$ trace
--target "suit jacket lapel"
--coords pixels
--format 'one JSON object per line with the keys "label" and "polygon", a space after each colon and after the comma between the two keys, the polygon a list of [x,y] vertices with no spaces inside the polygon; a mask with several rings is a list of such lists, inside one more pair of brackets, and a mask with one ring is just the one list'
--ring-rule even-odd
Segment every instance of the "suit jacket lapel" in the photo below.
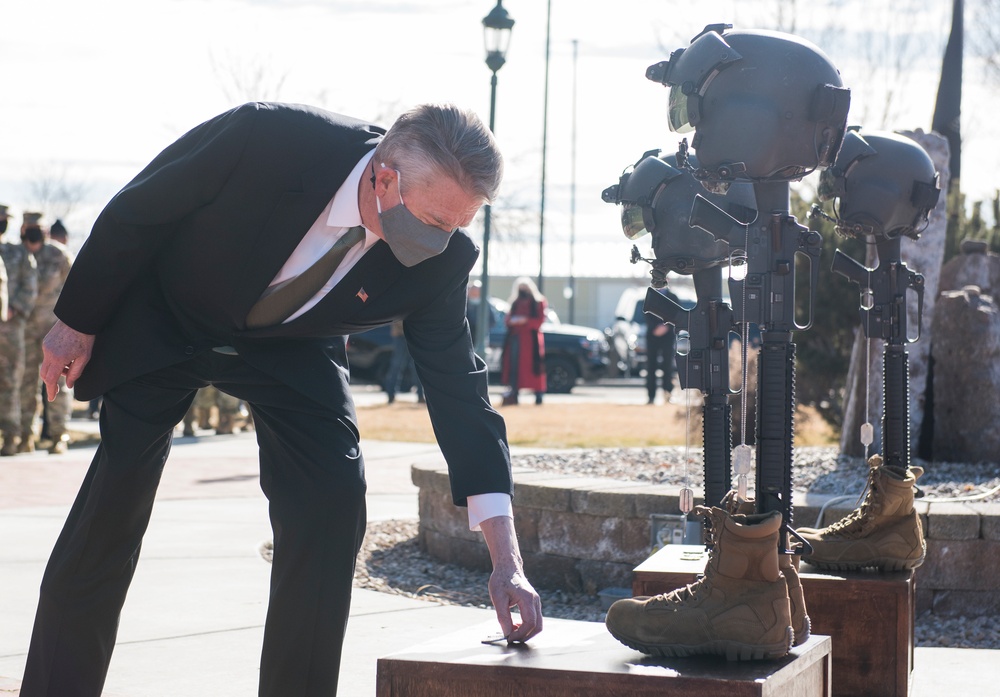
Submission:
{"label": "suit jacket lapel", "polygon": [[280,325],[241,332],[241,336],[246,338],[284,336],[323,336],[338,333],[334,327],[351,324],[351,319],[372,305],[396,283],[404,268],[396,259],[386,243],[380,240],[364,255],[338,284],[317,304],[295,319]]}
{"label": "suit jacket lapel", "polygon": [[244,275],[247,282],[241,285],[237,301],[244,317],[276,275],[345,180],[364,153],[375,147],[382,136],[375,135],[370,139],[349,149],[334,161],[326,161],[302,172],[298,186],[291,187],[281,198],[254,243],[255,251],[250,257],[250,263]]}
{"label": "suit jacket lapel", "polygon": [[250,257],[248,267],[243,275],[246,282],[240,284],[237,302],[243,317],[247,313],[279,271],[334,194],[321,191],[308,193],[300,192],[290,192],[283,194],[257,239],[253,241],[255,252]]}

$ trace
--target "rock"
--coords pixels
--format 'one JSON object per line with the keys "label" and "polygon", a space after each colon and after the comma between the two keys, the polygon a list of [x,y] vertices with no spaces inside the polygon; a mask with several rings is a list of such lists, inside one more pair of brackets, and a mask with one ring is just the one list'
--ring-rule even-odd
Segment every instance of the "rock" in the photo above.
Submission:
{"label": "rock", "polygon": [[940,291],[956,290],[969,286],[977,286],[983,294],[995,297],[1000,293],[1000,255],[988,252],[988,242],[981,240],[967,240],[962,241],[961,249],[962,254],[951,259],[941,268]]}
{"label": "rock", "polygon": [[933,332],[929,330],[940,285],[940,272],[944,259],[945,241],[947,229],[947,193],[951,179],[949,164],[950,152],[947,139],[935,133],[925,133],[919,128],[912,131],[899,131],[900,135],[911,138],[922,146],[931,158],[939,174],[941,193],[936,207],[930,212],[927,226],[918,240],[904,239],[902,243],[902,258],[909,268],[924,276],[924,298],[922,318],[918,321],[916,301],[907,304],[908,327],[915,328],[921,325],[920,339],[908,347],[909,357],[911,441],[911,450],[917,450],[919,436],[925,417],[926,393],[930,387],[928,380]]}
{"label": "rock", "polygon": [[967,286],[960,290],[945,291],[939,297],[933,316],[932,331],[935,338],[933,349],[934,363],[934,459],[953,461],[993,461],[1000,450],[1000,430],[995,427],[1000,421],[1000,401],[997,397],[1000,386],[1000,313],[992,297],[982,293],[978,286]]}

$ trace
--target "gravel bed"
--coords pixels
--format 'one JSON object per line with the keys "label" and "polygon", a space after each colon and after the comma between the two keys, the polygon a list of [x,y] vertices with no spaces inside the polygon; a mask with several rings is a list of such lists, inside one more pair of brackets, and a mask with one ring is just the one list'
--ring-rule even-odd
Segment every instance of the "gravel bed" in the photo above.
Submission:
{"label": "gravel bed", "polygon": [[[691,488],[701,489],[703,481],[702,449],[679,447],[630,448],[561,451],[519,456],[514,459],[514,466],[580,476],[597,477],[629,481],[642,481],[679,487],[688,484]],[[819,494],[860,496],[866,483],[868,467],[864,458],[841,455],[837,446],[795,448],[793,460],[793,489]],[[924,474],[918,479],[918,487],[928,499],[976,496],[981,502],[1000,501],[1000,463],[969,463],[929,462],[914,458],[912,464],[924,468]],[[752,474],[748,482],[752,490]]]}
{"label": "gravel bed", "polygon": [[[355,575],[354,586],[443,604],[453,604],[486,609],[493,607],[488,592],[489,573],[446,564],[433,558],[421,551],[417,540],[418,520],[394,520],[369,524]],[[599,597],[585,594],[538,588],[545,616],[566,619],[603,622],[603,613]]]}
{"label": "gravel bed", "polygon": [[[355,576],[355,586],[439,603],[484,608],[492,608],[487,589],[489,573],[442,563],[421,552],[417,539],[418,520],[397,520],[369,524]],[[687,450],[688,465],[685,473],[685,448],[670,447],[651,449],[618,449],[563,451],[515,457],[514,466],[578,475],[648,482],[699,489],[702,480],[700,448]],[[866,481],[867,466],[862,458],[841,457],[836,447],[806,447],[796,449],[794,464],[796,490],[826,494],[859,496]],[[997,464],[929,463],[913,461],[926,469],[918,484],[928,499],[975,496],[984,501],[1000,501],[1000,468]],[[944,617],[928,613],[916,617],[915,632],[917,646],[1000,649],[1000,617]],[[604,614],[599,597],[553,589],[538,588],[546,617],[603,622]]]}

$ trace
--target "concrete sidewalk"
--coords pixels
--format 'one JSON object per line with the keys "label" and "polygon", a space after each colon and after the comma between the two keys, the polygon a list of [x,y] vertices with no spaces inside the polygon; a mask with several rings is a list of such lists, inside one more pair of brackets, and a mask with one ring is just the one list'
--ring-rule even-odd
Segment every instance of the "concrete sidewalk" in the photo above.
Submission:
{"label": "concrete sidewalk", "polygon": [[[266,501],[258,488],[256,440],[252,434],[176,439],[165,471],[137,570],[122,616],[118,641],[105,692],[130,697],[199,694],[226,695],[255,695],[270,568],[260,557],[257,547],[271,536]],[[59,456],[37,453],[0,459],[0,533],[6,552],[0,559],[0,693],[7,694],[21,676],[44,564],[93,455],[93,448],[84,448]],[[451,607],[364,590],[355,590],[341,685],[343,695],[374,695],[376,658],[407,647],[422,639],[493,618],[491,611]],[[369,484],[368,520],[417,519],[417,491],[410,480],[409,465],[422,458],[441,458],[435,444],[364,443]],[[92,427],[83,422],[72,425],[78,429]]]}
{"label": "concrete sidewalk", "polygon": [[[122,697],[175,697],[179,695],[247,696],[255,695],[270,568],[259,556],[258,545],[270,537],[266,502],[258,487],[255,438],[252,434],[177,439],[165,472],[137,571],[122,616],[118,642],[104,694]],[[6,549],[0,560],[0,688],[0,694],[13,693],[22,674],[43,566],[94,451],[86,447],[58,457],[40,453],[0,459],[0,536]],[[371,591],[355,590],[341,676],[341,696],[372,697],[375,693],[377,659],[456,630],[495,621],[493,611],[440,605]],[[417,518],[417,491],[410,481],[410,466],[417,461],[441,460],[437,446],[427,444],[365,442],[364,447],[369,484],[369,520]],[[1000,682],[1000,651],[917,648],[912,697],[929,697],[952,692],[987,694]]]}

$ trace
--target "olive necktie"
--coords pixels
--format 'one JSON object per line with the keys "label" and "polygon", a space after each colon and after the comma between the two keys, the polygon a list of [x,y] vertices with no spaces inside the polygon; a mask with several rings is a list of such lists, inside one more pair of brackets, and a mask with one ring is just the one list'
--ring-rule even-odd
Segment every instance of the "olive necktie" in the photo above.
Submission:
{"label": "olive necktie", "polygon": [[332,276],[348,251],[365,237],[364,227],[357,226],[349,229],[329,250],[302,273],[292,278],[267,288],[248,314],[246,320],[247,327],[253,329],[280,324],[300,308],[320,290]]}

